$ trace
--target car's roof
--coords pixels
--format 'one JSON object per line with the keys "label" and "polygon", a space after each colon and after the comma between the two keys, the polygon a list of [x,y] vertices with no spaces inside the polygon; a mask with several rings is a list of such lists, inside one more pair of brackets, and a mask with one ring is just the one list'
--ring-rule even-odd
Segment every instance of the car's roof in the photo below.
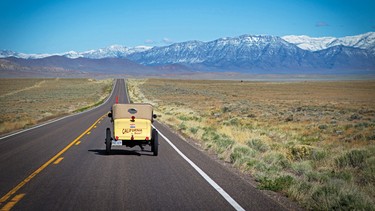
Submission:
{"label": "car's roof", "polygon": [[153,108],[151,104],[143,103],[137,103],[135,104],[114,104],[112,107],[112,113],[113,119],[128,118],[130,119],[133,115],[135,118],[142,119],[147,119],[152,120]]}

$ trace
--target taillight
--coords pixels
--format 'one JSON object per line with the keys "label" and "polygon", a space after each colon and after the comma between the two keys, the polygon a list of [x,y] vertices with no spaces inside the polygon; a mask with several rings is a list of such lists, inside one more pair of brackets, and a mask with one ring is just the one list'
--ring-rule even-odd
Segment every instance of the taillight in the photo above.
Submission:
{"label": "taillight", "polygon": [[135,116],[133,116],[131,118],[133,122],[135,120]]}
{"label": "taillight", "polygon": [[134,136],[132,134],[131,138],[132,142],[134,140]]}
{"label": "taillight", "polygon": [[120,138],[118,136],[115,137],[116,141]]}
{"label": "taillight", "polygon": [[146,141],[150,140],[149,139],[149,137],[146,137]]}

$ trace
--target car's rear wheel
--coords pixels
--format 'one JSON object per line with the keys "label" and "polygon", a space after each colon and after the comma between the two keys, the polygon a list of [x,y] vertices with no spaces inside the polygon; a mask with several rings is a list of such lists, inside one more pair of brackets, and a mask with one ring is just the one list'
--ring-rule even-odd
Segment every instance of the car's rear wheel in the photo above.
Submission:
{"label": "car's rear wheel", "polygon": [[111,144],[112,141],[110,128],[107,128],[106,131],[106,142],[105,140],[106,146],[106,153],[109,154],[111,150],[111,146],[112,142]]}
{"label": "car's rear wheel", "polygon": [[153,129],[152,132],[151,147],[151,151],[152,151],[154,156],[157,156],[158,154],[158,144],[159,146],[158,139],[158,133],[156,129]]}

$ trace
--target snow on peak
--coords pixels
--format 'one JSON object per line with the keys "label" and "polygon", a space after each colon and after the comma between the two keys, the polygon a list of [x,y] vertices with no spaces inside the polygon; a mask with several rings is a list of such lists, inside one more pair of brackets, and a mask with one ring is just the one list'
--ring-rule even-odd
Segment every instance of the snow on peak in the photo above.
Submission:
{"label": "snow on peak", "polygon": [[4,58],[9,57],[16,56],[17,53],[13,51],[9,50],[1,50],[0,53],[0,58]]}
{"label": "snow on peak", "polygon": [[345,46],[349,46],[361,48],[363,49],[374,48],[375,44],[375,32],[369,32],[364,34],[353,36],[348,36],[341,38],[339,38],[340,44],[341,44]]}
{"label": "snow on peak", "polygon": [[375,49],[375,32],[369,32],[364,34],[353,36],[348,36],[340,38],[330,37],[319,37],[317,38],[304,35],[300,36],[292,35],[281,37],[286,41],[296,45],[302,49],[312,51],[317,51],[329,48],[330,47],[341,45],[351,47],[355,47],[363,49]]}
{"label": "snow on peak", "polygon": [[73,59],[82,57],[82,56],[79,52],[73,51],[70,51],[66,52],[62,54],[59,54],[68,58],[69,58]]}
{"label": "snow on peak", "polygon": [[330,37],[321,37],[317,38],[311,37],[305,35],[299,36],[294,35],[291,35],[287,36],[281,37],[288,42],[296,45],[302,49],[312,51],[316,51],[328,48],[330,44],[331,43],[337,39],[338,38]]}
{"label": "snow on peak", "polygon": [[[120,45],[111,45],[111,46],[94,50],[85,51],[80,53],[77,53],[77,55],[74,55],[75,58],[82,57],[94,59],[109,58],[120,58],[125,57],[130,54],[138,52],[142,52],[151,49],[152,47],[145,46],[129,47],[124,46]],[[71,55],[64,54],[64,56],[71,58],[72,58]]]}

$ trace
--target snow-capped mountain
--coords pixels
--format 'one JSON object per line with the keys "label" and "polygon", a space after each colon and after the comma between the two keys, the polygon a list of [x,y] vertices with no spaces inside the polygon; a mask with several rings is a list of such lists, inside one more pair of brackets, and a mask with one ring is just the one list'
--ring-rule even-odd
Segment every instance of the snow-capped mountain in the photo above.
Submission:
{"label": "snow-capped mountain", "polygon": [[132,54],[127,57],[129,59],[145,65],[156,65],[182,63],[188,65],[193,65],[197,64],[207,66],[214,68],[220,68],[224,67],[238,68],[254,66],[258,67],[262,66],[262,70],[268,67],[277,64],[281,66],[290,66],[297,65],[300,61],[304,59],[304,51],[293,44],[287,42],[279,37],[273,36],[262,36],[242,35],[242,36],[231,38],[223,38],[208,42],[192,41],[173,44],[169,46],[159,47],[155,47],[147,51]]}
{"label": "snow-capped mountain", "polygon": [[[354,47],[366,50],[369,50],[375,53],[375,32],[369,32],[364,34],[353,36],[348,36],[340,38],[330,37],[311,37],[304,35],[299,36],[293,35],[280,37],[287,42],[295,45],[304,50],[315,51],[323,50],[331,47],[341,45],[349,47]],[[7,50],[0,51],[0,58],[13,57],[28,59],[32,59],[43,58],[56,55],[60,56],[64,56],[68,58],[80,58],[80,57],[93,59],[108,58],[121,58],[128,57],[137,58],[134,54],[151,51],[153,47],[147,46],[128,47],[120,45],[113,45],[108,47],[99,49],[80,52],[72,51],[62,53],[46,54],[30,54],[18,53],[13,51]],[[201,52],[209,49],[200,49],[205,45],[205,47],[212,46],[216,43],[218,48],[226,48],[229,46],[244,48],[242,47],[252,45],[254,46],[260,44],[269,42],[263,38],[268,37],[279,38],[275,36],[259,36],[243,35],[235,38],[221,38],[207,43],[199,41],[191,41],[173,44],[169,46],[154,47],[159,50],[174,52],[178,51],[181,53],[178,57],[182,58],[182,55],[195,51],[197,59],[195,62],[203,61],[202,58],[198,59],[199,55],[201,57],[206,54]],[[174,62],[185,63],[183,59],[178,61],[172,59]],[[176,57],[173,53],[172,57]]]}
{"label": "snow-capped mountain", "polygon": [[[340,38],[329,37],[315,38],[304,36],[287,36],[283,37],[263,35],[244,35],[236,37],[227,37],[207,42],[197,41],[189,41],[166,46],[152,47],[142,46],[130,48],[125,46],[115,45],[100,49],[82,52],[72,51],[51,56],[47,54],[24,54],[11,51],[0,51],[0,58],[16,57],[22,60],[5,60],[3,65],[8,65],[9,61],[13,62],[13,67],[34,65],[34,68],[47,64],[51,67],[56,67],[66,69],[88,71],[92,69],[99,71],[107,71],[110,65],[117,71],[125,70],[131,64],[139,70],[144,69],[151,70],[167,70],[218,71],[230,71],[252,73],[354,73],[361,72],[375,74],[375,32],[370,32],[365,34]],[[26,62],[21,59],[31,60]],[[70,64],[63,64],[65,62]]]}
{"label": "snow-capped mountain", "polygon": [[[152,48],[153,47],[145,46],[139,46],[131,48],[119,45],[113,45],[111,46],[106,48],[102,48],[97,50],[92,50],[79,53],[79,57],[89,58],[93,59],[110,58],[122,58],[126,57],[126,56],[134,53],[146,51]],[[70,56],[64,55],[65,56],[69,57]]]}
{"label": "snow-capped mountain", "polygon": [[349,47],[354,47],[373,51],[375,54],[375,32],[369,32],[364,34],[353,36],[348,36],[340,38],[330,37],[321,37],[317,38],[311,37],[305,35],[299,36],[293,35],[285,36],[281,37],[288,42],[296,45],[302,49],[311,51],[315,51],[322,50],[335,46],[341,45]]}
{"label": "snow-capped mountain", "polygon": [[54,55],[52,54],[30,54],[18,53],[13,51],[7,50],[4,50],[0,51],[0,58],[14,57],[18,58],[31,59],[36,59],[48,57]]}
{"label": "snow-capped mountain", "polygon": [[7,50],[0,51],[0,58],[13,57],[27,59],[35,59],[44,58],[52,56],[62,56],[73,59],[82,57],[85,58],[95,59],[108,58],[123,58],[130,54],[146,51],[152,48],[152,47],[147,46],[127,47],[119,45],[113,45],[105,48],[101,48],[97,50],[92,50],[81,52],[71,51],[63,53],[45,54],[30,54],[18,53],[13,51]]}
{"label": "snow-capped mountain", "polygon": [[18,57],[18,53],[15,52],[10,50],[4,50],[0,51],[0,58],[14,57]]}
{"label": "snow-capped mountain", "polygon": [[321,72],[326,70],[333,71],[340,69],[350,71],[361,69],[368,70],[375,70],[375,53],[371,45],[373,33],[367,33],[367,34],[339,39],[333,38],[322,38],[314,40],[314,51],[304,49],[277,36],[251,35],[244,35],[232,38],[221,38],[210,42],[192,41],[180,43],[176,43],[169,46],[155,47],[149,50],[128,55],[127,58],[138,63],[146,65],[159,65],[182,64],[196,70],[253,72],[260,73],[265,71],[290,73],[301,72]]}
{"label": "snow-capped mountain", "polygon": [[368,50],[372,50],[373,53],[375,53],[375,32],[371,32],[360,35],[354,36],[348,36],[338,39],[337,42],[332,43],[332,46],[341,45],[347,46],[350,47],[354,47]]}

